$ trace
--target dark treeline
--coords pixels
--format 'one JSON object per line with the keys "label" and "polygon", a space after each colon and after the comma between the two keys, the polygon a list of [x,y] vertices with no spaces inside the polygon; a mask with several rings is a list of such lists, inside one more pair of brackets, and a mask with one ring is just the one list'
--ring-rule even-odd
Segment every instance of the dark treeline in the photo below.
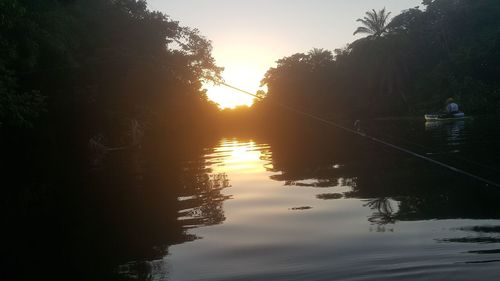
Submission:
{"label": "dark treeline", "polygon": [[324,49],[313,49],[307,54],[299,53],[277,60],[277,66],[269,70],[262,81],[270,89],[264,103],[281,103],[332,118],[355,119],[379,116],[413,115],[436,111],[442,108],[447,97],[454,97],[467,113],[479,114],[496,112],[500,104],[500,86],[498,81],[500,53],[500,2],[493,0],[476,1],[470,0],[449,1],[445,0],[425,0],[422,7],[409,9],[390,19],[384,10],[367,12],[366,17],[359,20],[361,26],[355,33],[366,33],[370,35],[353,42],[343,49],[337,49],[332,52]]}
{"label": "dark treeline", "polygon": [[0,45],[2,56],[0,60],[0,128],[6,135],[21,128],[34,128],[33,135],[53,138],[66,135],[83,147],[90,142],[111,147],[125,146],[145,135],[181,136],[194,132],[206,132],[222,126],[239,128],[250,125],[269,124],[268,120],[281,120],[283,108],[276,107],[277,102],[330,118],[355,119],[379,116],[417,114],[439,110],[447,97],[454,96],[467,113],[493,113],[498,109],[500,96],[497,76],[500,57],[499,2],[494,0],[423,1],[423,7],[409,9],[390,19],[385,11],[371,11],[359,21],[362,26],[355,32],[369,35],[333,52],[323,49],[314,49],[306,54],[295,54],[278,60],[276,67],[269,69],[262,81],[269,89],[263,101],[258,102],[251,109],[219,113],[215,104],[209,101],[201,88],[202,80],[218,80],[221,69],[214,64],[210,42],[193,29],[183,27],[165,15],[147,10],[145,1],[129,0],[111,0],[75,1],[49,0],[39,1],[7,0],[1,2],[2,18]]}
{"label": "dark treeline", "polygon": [[[255,123],[254,115],[264,120],[279,119],[276,102],[334,118],[357,118],[386,115],[419,114],[440,109],[446,97],[455,97],[467,113],[496,113],[499,103],[497,74],[500,56],[499,3],[493,0],[423,1],[423,7],[409,9],[390,19],[385,11],[371,11],[360,21],[361,27],[355,32],[369,35],[333,52],[323,49],[314,49],[306,54],[295,54],[278,60],[276,67],[269,69],[262,81],[269,89],[264,101],[257,103],[248,114],[236,113],[218,114],[216,105],[208,101],[201,88],[201,81],[219,79],[221,69],[214,64],[209,41],[195,30],[182,26],[165,15],[147,10],[145,1],[129,0],[60,1],[54,0],[37,1],[7,0],[1,2],[2,18],[0,45],[2,56],[0,60],[0,119],[2,132],[31,126],[41,135],[56,135],[56,128],[79,129],[70,133],[85,144],[90,139],[109,146],[119,146],[132,142],[131,136],[137,133],[168,132],[170,136],[186,131],[205,131],[227,119],[248,119],[248,123]],[[376,21],[379,16],[385,20]]]}
{"label": "dark treeline", "polygon": [[80,1],[46,0],[40,1],[6,0],[0,3],[2,18],[0,44],[2,56],[0,60],[0,89],[2,93],[0,100],[0,117],[2,130],[31,127],[39,132],[67,126],[73,128],[78,125],[78,133],[85,141],[98,134],[112,145],[123,145],[133,120],[144,131],[150,128],[166,127],[175,132],[180,128],[202,127],[198,121],[206,119],[217,110],[216,105],[209,102],[201,88],[203,79],[218,79],[221,69],[215,65],[211,53],[211,43],[194,29],[184,27],[164,14],[147,10],[146,1],[128,0],[102,0]]}
{"label": "dark treeline", "polygon": [[[117,266],[131,261],[149,260],[164,255],[168,245],[192,239],[177,219],[179,210],[183,208],[177,200],[178,196],[195,195],[199,203],[183,202],[202,208],[201,214],[207,214],[191,224],[217,224],[225,218],[216,212],[222,208],[205,203],[203,187],[216,186],[215,182],[226,182],[222,176],[216,179],[211,178],[203,163],[194,163],[183,180],[179,175],[187,171],[179,164],[186,159],[195,158],[214,141],[207,133],[215,130],[213,124],[218,112],[217,106],[208,100],[202,88],[203,80],[218,80],[222,69],[215,65],[211,52],[211,43],[196,30],[185,27],[161,13],[149,11],[143,0],[2,0],[0,4],[0,129],[2,196],[0,208],[5,225],[1,271],[3,276],[13,276],[17,280],[109,280],[126,278],[117,276]],[[210,196],[218,196],[215,187]]]}

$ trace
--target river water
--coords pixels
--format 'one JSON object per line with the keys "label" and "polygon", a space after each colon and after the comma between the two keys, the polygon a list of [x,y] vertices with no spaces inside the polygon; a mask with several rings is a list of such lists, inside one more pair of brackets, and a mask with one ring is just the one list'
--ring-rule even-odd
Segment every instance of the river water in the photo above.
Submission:
{"label": "river water", "polygon": [[[318,132],[298,133],[278,138],[224,137],[213,147],[207,147],[199,157],[183,160],[182,190],[177,194],[178,210],[177,220],[187,238],[168,247],[163,255],[147,262],[146,273],[134,273],[134,262],[123,264],[118,270],[129,277],[157,280],[426,280],[497,280],[500,273],[500,193],[496,187],[415,157],[326,126]],[[496,120],[475,119],[443,123],[424,123],[420,120],[384,120],[360,125],[358,130],[486,179],[499,182],[498,147],[500,129]]]}

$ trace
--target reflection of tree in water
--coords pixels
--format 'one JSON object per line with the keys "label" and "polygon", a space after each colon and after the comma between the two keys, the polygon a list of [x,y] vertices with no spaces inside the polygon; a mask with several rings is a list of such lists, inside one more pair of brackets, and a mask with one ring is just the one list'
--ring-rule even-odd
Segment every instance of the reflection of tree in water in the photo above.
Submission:
{"label": "reflection of tree in water", "polygon": [[[136,191],[128,195],[134,198],[125,200],[126,205],[119,206],[120,211],[127,210],[129,217],[138,219],[123,222],[119,229],[136,229],[137,236],[124,240],[121,247],[140,247],[143,252],[127,255],[125,261],[117,269],[121,276],[133,280],[166,280],[168,276],[168,269],[162,259],[168,252],[168,246],[185,242],[198,238],[187,232],[187,228],[218,224],[222,223],[225,219],[223,208],[223,202],[231,197],[222,193],[224,189],[230,186],[228,177],[225,173],[211,174],[211,169],[207,168],[212,164],[204,155],[209,154],[213,151],[199,148],[199,150],[189,149],[191,154],[178,157],[173,162],[172,157],[160,156],[154,164],[144,169],[144,174],[139,177],[135,176],[136,184],[143,187],[139,189],[132,187]],[[120,176],[129,186],[132,181],[122,171]],[[129,206],[130,202],[136,202],[141,200],[140,206]],[[181,159],[196,159],[187,161]]]}
{"label": "reflection of tree in water", "polygon": [[277,173],[271,176],[271,180],[283,181],[285,185],[318,187],[322,188],[336,186],[340,184],[339,180],[349,178],[354,176],[346,165],[352,158],[352,152],[344,148],[350,146],[351,139],[340,136],[329,131],[325,132],[323,127],[320,131],[309,128],[304,132],[293,132],[291,136],[272,138],[269,142],[272,149],[272,156],[269,160],[273,162],[270,170]]}
{"label": "reflection of tree in water", "polygon": [[485,250],[485,245],[489,244],[494,245],[498,245],[500,242],[500,226],[496,225],[483,225],[481,226],[465,227],[454,229],[454,233],[459,233],[465,236],[458,236],[436,240],[437,242],[444,243],[456,243],[480,245],[480,249],[474,250],[470,250],[461,253],[464,254],[464,259],[468,259],[464,263],[474,264],[485,263],[500,262],[499,256],[500,252],[500,248],[489,247]]}
{"label": "reflection of tree in water", "polygon": [[464,144],[464,139],[463,132],[465,128],[465,121],[459,120],[460,121],[444,122],[426,122],[425,127],[426,131],[433,133],[433,137],[443,139],[443,143],[448,146],[455,146]]}
{"label": "reflection of tree in water", "polygon": [[[285,180],[284,183],[287,186],[299,186],[306,187],[325,188],[335,186],[339,184],[339,182],[337,178],[333,178],[331,179],[314,179],[314,182],[308,183],[309,182],[304,182],[300,180]],[[274,180],[280,181],[281,178],[286,178],[282,176],[284,175],[275,175],[270,177]],[[312,180],[310,179],[304,179],[307,180]]]}
{"label": "reflection of tree in water", "polygon": [[[398,190],[388,187],[392,185],[382,179],[389,179],[392,175],[381,172],[388,165],[393,163],[391,157],[380,157],[371,146],[357,142],[360,140],[336,135],[327,135],[315,136],[311,135],[294,142],[280,143],[274,144],[272,158],[274,171],[281,173],[271,176],[271,179],[284,182],[285,185],[321,188],[326,188],[338,186],[347,186],[351,189],[343,194],[335,193],[320,194],[315,197],[324,200],[335,200],[343,197],[368,199],[364,206],[371,208],[375,212],[367,219],[372,223],[380,225],[395,223],[397,219],[397,212],[392,204],[398,204],[391,199],[393,192]],[[379,162],[383,164],[378,166]]]}
{"label": "reflection of tree in water", "polygon": [[[371,200],[365,206],[371,208],[376,212],[368,219],[376,224],[393,223],[400,221],[465,218],[478,219],[500,219],[500,205],[496,202],[500,192],[491,188],[485,187],[474,180],[418,159],[369,142],[336,134],[326,135],[322,129],[318,135],[313,133],[298,135],[296,139],[285,137],[286,142],[278,139],[269,141],[272,148],[273,171],[277,173],[270,178],[282,182],[288,185],[318,187],[350,186],[350,191],[343,191],[343,198],[354,198]],[[331,200],[331,196],[318,196],[319,199]],[[408,129],[407,123],[402,122],[401,127]],[[396,132],[403,129],[395,127]],[[345,182],[340,184],[342,178]]]}
{"label": "reflection of tree in water", "polygon": [[[296,140],[289,137],[269,141],[272,148],[272,171],[276,173],[271,179],[283,182],[287,185],[317,188],[322,187],[349,186],[349,191],[334,189],[334,193],[322,193],[315,196],[321,200],[342,200],[342,198],[353,198],[365,200],[364,206],[372,211],[367,220],[375,227],[370,229],[378,232],[393,231],[390,225],[402,221],[409,221],[443,219],[500,219],[499,191],[482,185],[471,179],[412,157],[366,142],[357,142],[355,138],[347,141],[337,136],[331,137],[323,134],[311,135],[300,135]],[[489,227],[481,226],[457,231],[457,236],[438,241],[445,243],[495,244],[500,242],[500,231],[498,226]],[[468,262],[476,263],[497,261],[500,249],[486,249],[481,249],[467,252],[471,258]],[[444,140],[446,144],[460,140],[451,138],[460,135],[460,128],[452,127],[447,136],[451,139]],[[404,128],[412,128],[405,123],[402,123]],[[400,129],[396,126],[393,130],[397,133]],[[465,235],[459,231],[466,231]]]}
{"label": "reflection of tree in water", "polygon": [[182,180],[183,188],[179,197],[182,209],[179,213],[185,226],[193,227],[198,226],[219,224],[223,222],[225,218],[223,207],[223,202],[232,197],[230,196],[221,194],[222,190],[230,186],[228,176],[224,173],[215,174],[197,173],[196,172],[183,175]]}
{"label": "reflection of tree in water", "polygon": [[396,219],[395,216],[395,212],[392,206],[390,198],[382,197],[383,198],[368,199],[364,206],[376,211],[367,219],[372,223],[381,225],[386,224],[390,224],[395,223]]}
{"label": "reflection of tree in water", "polygon": [[[491,243],[496,243],[494,244],[500,243],[500,226],[484,225],[486,226],[480,226],[466,227],[455,229],[457,231],[468,234],[463,237],[459,237],[447,238],[439,240],[440,242],[461,243],[484,243],[482,244]],[[500,250],[496,250],[496,254],[500,252]],[[476,252],[482,253],[479,251],[473,251]],[[487,251],[491,253],[491,250]]]}
{"label": "reflection of tree in water", "polygon": [[264,162],[264,167],[266,170],[267,171],[273,171],[274,168],[272,163],[273,158],[271,148],[266,146],[267,147],[262,147],[260,150],[261,155],[260,156],[260,160]]}

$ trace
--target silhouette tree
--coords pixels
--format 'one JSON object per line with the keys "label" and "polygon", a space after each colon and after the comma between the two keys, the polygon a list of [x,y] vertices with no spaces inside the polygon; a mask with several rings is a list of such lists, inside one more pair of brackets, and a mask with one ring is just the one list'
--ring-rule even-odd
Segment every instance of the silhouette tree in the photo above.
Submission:
{"label": "silhouette tree", "polygon": [[309,63],[311,64],[313,70],[317,69],[318,68],[326,66],[329,63],[333,61],[333,55],[331,51],[320,48],[314,48],[308,52],[309,59]]}
{"label": "silhouette tree", "polygon": [[387,32],[387,25],[390,12],[386,12],[385,8],[377,12],[376,10],[368,11],[366,12],[366,16],[362,19],[356,19],[364,25],[357,28],[353,35],[355,35],[359,33],[363,33],[368,34],[372,36],[379,37],[383,35],[383,34]]}

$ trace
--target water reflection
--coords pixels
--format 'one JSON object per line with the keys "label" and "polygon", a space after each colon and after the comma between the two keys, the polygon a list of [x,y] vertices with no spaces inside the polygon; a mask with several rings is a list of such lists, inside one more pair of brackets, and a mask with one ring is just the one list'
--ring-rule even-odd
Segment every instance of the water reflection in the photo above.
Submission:
{"label": "water reflection", "polygon": [[[225,138],[219,141],[187,143],[162,150],[147,154],[137,151],[119,151],[108,154],[88,174],[80,175],[65,166],[47,167],[37,175],[13,174],[9,177],[27,185],[47,185],[34,194],[18,214],[6,199],[7,218],[22,235],[6,252],[14,254],[15,264],[23,264],[32,253],[48,253],[33,268],[36,275],[56,271],[63,276],[77,276],[82,280],[369,280],[454,279],[458,276],[465,280],[496,280],[498,273],[496,262],[500,259],[500,218],[499,191],[467,178],[389,149],[331,130],[309,131],[282,136],[266,136],[253,139]],[[393,123],[370,125],[371,133],[383,134],[423,154],[430,152],[438,159],[486,177],[498,177],[497,141],[500,137],[499,130],[477,122],[451,127],[444,126],[428,129],[421,122],[417,124]],[[44,194],[43,190],[58,190],[59,195]],[[43,196],[51,196],[52,201],[42,201]],[[80,163],[69,159],[60,163]],[[405,139],[422,146],[411,146]],[[64,249],[63,253],[54,253],[55,249]],[[40,208],[41,202],[50,202]]]}
{"label": "water reflection", "polygon": [[395,211],[393,207],[395,202],[389,198],[383,197],[379,197],[381,198],[370,199],[363,205],[375,211],[368,219],[368,221],[374,224],[384,225],[387,224],[392,224],[396,222]]}
{"label": "water reflection", "polygon": [[[324,280],[328,275],[340,280],[353,277],[352,272],[359,272],[360,276],[369,276],[391,280],[416,279],[421,275],[429,278],[438,272],[442,276],[449,276],[445,272],[460,272],[469,278],[478,271],[464,271],[457,264],[489,262],[499,259],[496,228],[466,227],[472,223],[496,222],[500,217],[500,208],[496,202],[499,195],[497,191],[485,188],[476,182],[436,168],[420,161],[375,145],[361,143],[354,138],[321,132],[320,135],[302,135],[295,138],[270,138],[265,145],[254,141],[222,140],[217,148],[205,155],[212,175],[223,174],[231,180],[231,187],[220,190],[222,200],[231,199],[222,205],[227,220],[215,227],[190,229],[191,233],[203,239],[171,247],[165,262],[171,266],[169,277],[175,280]],[[487,275],[493,268],[482,269],[481,277],[492,280]],[[325,267],[326,264],[338,264],[336,268]],[[388,264],[393,264],[395,269],[388,269]],[[490,231],[488,235],[480,234],[486,230]],[[475,233],[481,237],[471,237]]]}
{"label": "water reflection", "polygon": [[[163,280],[328,280],[333,276],[337,279],[365,280],[364,276],[370,279],[401,280],[444,278],[450,279],[457,275],[469,279],[494,280],[496,269],[487,265],[500,260],[500,237],[498,227],[500,217],[499,192],[475,181],[386,148],[333,132],[322,131],[291,137],[267,137],[261,142],[253,140],[223,139],[215,146],[205,149],[200,155],[181,162],[179,186],[175,194],[177,222],[185,235],[183,240],[170,244],[167,253],[162,258],[150,260],[141,267],[134,263],[124,263],[123,267],[132,279]],[[467,146],[471,139],[466,127],[438,127],[430,130],[420,124],[421,131],[410,130],[409,134],[420,134],[422,138],[411,138],[431,148],[434,140],[442,149],[457,145],[462,157],[472,148]],[[472,268],[459,265],[482,265]]]}
{"label": "water reflection", "polygon": [[228,177],[225,173],[211,174],[189,171],[185,171],[188,172],[183,176],[181,181],[183,188],[179,197],[180,206],[179,219],[185,227],[195,227],[213,225],[222,223],[225,219],[223,207],[223,202],[232,197],[220,194],[222,190],[230,186]]}
{"label": "water reflection", "polygon": [[[170,245],[202,239],[204,235],[190,230],[201,227],[213,226],[223,223],[226,219],[224,205],[226,201],[233,198],[231,194],[231,181],[236,180],[240,182],[261,172],[266,171],[263,159],[267,157],[268,149],[265,145],[258,145],[252,141],[241,142],[234,139],[223,139],[217,146],[209,148],[203,150],[203,154],[196,156],[192,159],[182,161],[177,175],[179,179],[177,183],[178,187],[170,191],[169,197],[177,198],[176,206],[177,210],[177,223],[186,231],[184,240],[172,243]],[[160,259],[128,262],[118,267],[118,271],[121,276],[134,280],[168,280],[170,268],[164,257]]]}
{"label": "water reflection", "polygon": [[[500,226],[482,225],[484,226],[464,227],[456,229],[456,230],[467,235],[463,237],[445,238],[438,241],[444,242],[463,243],[500,243]],[[496,249],[491,250],[469,251],[467,252],[471,253],[476,253],[480,254],[485,253],[497,253]]]}
{"label": "water reflection", "polygon": [[445,132],[446,138],[446,144],[450,146],[457,146],[462,144],[464,140],[463,132],[465,127],[465,120],[457,120],[455,121],[449,121],[445,122],[441,121],[437,121],[431,122],[427,121],[425,124],[425,129],[430,132],[437,131],[438,133]]}
{"label": "water reflection", "polygon": [[211,158],[214,164],[218,164],[213,166],[214,172],[219,172],[230,173],[237,172],[241,174],[254,174],[262,172],[271,167],[263,165],[263,161],[270,158],[270,154],[269,147],[265,145],[257,145],[253,140],[245,141],[240,141],[236,139],[222,139],[218,147],[210,154],[205,157]]}

